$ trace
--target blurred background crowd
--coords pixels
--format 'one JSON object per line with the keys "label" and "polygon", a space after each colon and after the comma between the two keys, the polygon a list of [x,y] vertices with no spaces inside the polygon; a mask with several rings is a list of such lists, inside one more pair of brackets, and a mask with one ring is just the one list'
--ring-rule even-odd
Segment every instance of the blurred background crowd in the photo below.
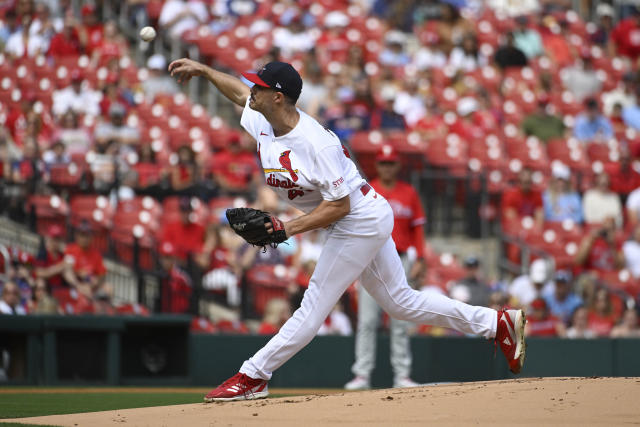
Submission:
{"label": "blurred background crowd", "polygon": [[[244,243],[227,226],[223,211],[230,206],[254,206],[287,218],[300,214],[279,201],[265,185],[252,138],[238,129],[239,110],[219,102],[213,90],[197,80],[181,88],[165,72],[170,59],[188,55],[234,75],[275,59],[291,62],[302,73],[304,84],[299,106],[339,135],[368,179],[376,177],[377,154],[384,143],[400,152],[400,177],[411,180],[427,169],[471,186],[455,186],[451,203],[492,224],[487,238],[498,239],[503,267],[489,265],[480,257],[438,252],[428,241],[424,251],[426,268],[418,282],[425,292],[440,292],[476,305],[527,307],[529,335],[573,337],[640,336],[636,304],[640,291],[640,88],[640,13],[632,1],[548,0],[507,1],[497,0],[404,1],[364,0],[283,1],[255,0],[132,0],[113,2],[66,0],[0,0],[0,209],[4,217],[28,226],[42,238],[37,252],[9,244],[0,245],[1,313],[129,314],[192,313],[194,331],[274,334],[299,303],[322,247],[323,231],[312,231],[265,252]],[[357,310],[356,282],[328,319],[319,333],[351,335]],[[130,267],[139,284],[134,294],[109,277],[107,260]],[[160,35],[152,44],[139,41],[136,34],[143,25],[153,25]],[[445,335],[452,332],[417,324],[415,333]],[[465,204],[479,190],[485,195],[480,205]]]}

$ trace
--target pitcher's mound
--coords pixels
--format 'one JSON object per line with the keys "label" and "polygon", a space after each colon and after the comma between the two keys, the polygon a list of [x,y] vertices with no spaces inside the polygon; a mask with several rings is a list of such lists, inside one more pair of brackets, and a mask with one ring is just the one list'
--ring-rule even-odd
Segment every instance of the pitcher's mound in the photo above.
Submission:
{"label": "pitcher's mound", "polygon": [[527,378],[514,380],[424,386],[410,389],[392,389],[325,395],[314,395],[229,403],[180,405],[18,419],[13,421],[28,423],[67,426],[159,426],[176,427],[199,426],[317,426],[338,425],[361,426],[445,425],[491,424],[510,425],[520,424],[541,425],[599,425],[608,426],[639,422],[640,408],[637,403],[640,395],[640,378]]}

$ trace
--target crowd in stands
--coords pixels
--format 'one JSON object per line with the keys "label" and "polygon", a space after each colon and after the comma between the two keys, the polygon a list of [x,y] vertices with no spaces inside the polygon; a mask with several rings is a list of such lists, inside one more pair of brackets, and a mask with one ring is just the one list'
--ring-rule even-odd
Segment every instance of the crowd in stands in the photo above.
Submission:
{"label": "crowd in stands", "polygon": [[[638,333],[637,315],[632,302],[640,292],[640,136],[639,11],[600,2],[580,16],[567,0],[497,1],[257,1],[151,0],[127,3],[128,22],[146,22],[157,27],[162,43],[198,48],[201,60],[235,74],[274,59],[292,62],[305,80],[299,106],[331,129],[349,146],[364,173],[373,178],[373,158],[382,141],[397,147],[408,168],[437,168],[455,175],[485,173],[496,217],[504,234],[523,244],[505,244],[505,257],[528,272],[512,282],[482,277],[481,261],[474,257],[463,260],[426,248],[425,291],[441,292],[476,305],[528,307],[530,335],[587,336],[630,336]],[[232,122],[210,114],[194,99],[187,98],[166,72],[168,54],[150,49],[146,63],[137,66],[131,58],[139,42],[129,39],[115,21],[103,19],[104,3],[83,1],[77,11],[66,1],[17,0],[0,3],[0,173],[3,214],[30,223],[45,240],[38,255],[10,249],[4,255],[1,312],[127,313],[146,312],[144,306],[121,306],[105,276],[103,255],[158,275],[162,284],[157,311],[201,313],[194,330],[248,332],[240,314],[243,309],[264,320],[255,330],[272,334],[298,305],[322,247],[323,231],[315,231],[265,252],[244,243],[225,225],[224,208],[251,205],[287,218],[298,214],[279,202],[264,183],[252,139]],[[327,320],[323,332],[349,334],[355,305],[353,288]],[[203,292],[195,303],[192,297],[200,281]],[[449,333],[419,326],[420,333]]]}

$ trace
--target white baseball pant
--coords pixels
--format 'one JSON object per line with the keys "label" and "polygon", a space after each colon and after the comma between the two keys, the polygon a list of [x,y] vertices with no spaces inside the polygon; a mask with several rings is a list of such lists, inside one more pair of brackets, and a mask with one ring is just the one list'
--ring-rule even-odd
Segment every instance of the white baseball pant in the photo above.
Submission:
{"label": "white baseball pant", "polygon": [[497,322],[497,312],[491,308],[473,306],[436,294],[416,291],[408,285],[403,267],[391,236],[394,221],[391,208],[384,198],[371,191],[355,204],[352,196],[352,212],[331,226],[328,237],[300,306],[267,344],[241,366],[240,372],[254,378],[270,379],[274,371],[287,361],[313,339],[322,323],[346,289],[359,277],[362,284],[376,301],[391,317],[416,323],[450,328],[468,334],[480,335],[489,338],[495,337]]}

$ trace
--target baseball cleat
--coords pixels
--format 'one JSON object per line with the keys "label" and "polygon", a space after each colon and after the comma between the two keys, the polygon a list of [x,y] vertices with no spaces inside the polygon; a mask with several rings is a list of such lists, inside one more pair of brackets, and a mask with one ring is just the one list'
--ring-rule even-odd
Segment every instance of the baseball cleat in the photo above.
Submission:
{"label": "baseball cleat", "polygon": [[370,383],[368,378],[360,376],[356,376],[356,377],[347,383],[344,387],[345,389],[350,391],[363,390],[368,390],[371,388]]}
{"label": "baseball cleat", "polygon": [[402,378],[397,378],[395,379],[393,384],[393,388],[405,388],[418,387],[422,384],[417,383],[410,378],[408,377],[400,377]]}
{"label": "baseball cleat", "polygon": [[495,341],[498,343],[508,362],[511,372],[518,374],[521,370],[524,363],[526,347],[524,332],[526,320],[525,315],[523,310],[504,310],[498,311],[498,322]]}
{"label": "baseball cleat", "polygon": [[250,400],[264,398],[269,395],[267,381],[260,379],[254,379],[242,373],[238,373],[207,394],[203,400],[208,403],[219,401],[227,401]]}

